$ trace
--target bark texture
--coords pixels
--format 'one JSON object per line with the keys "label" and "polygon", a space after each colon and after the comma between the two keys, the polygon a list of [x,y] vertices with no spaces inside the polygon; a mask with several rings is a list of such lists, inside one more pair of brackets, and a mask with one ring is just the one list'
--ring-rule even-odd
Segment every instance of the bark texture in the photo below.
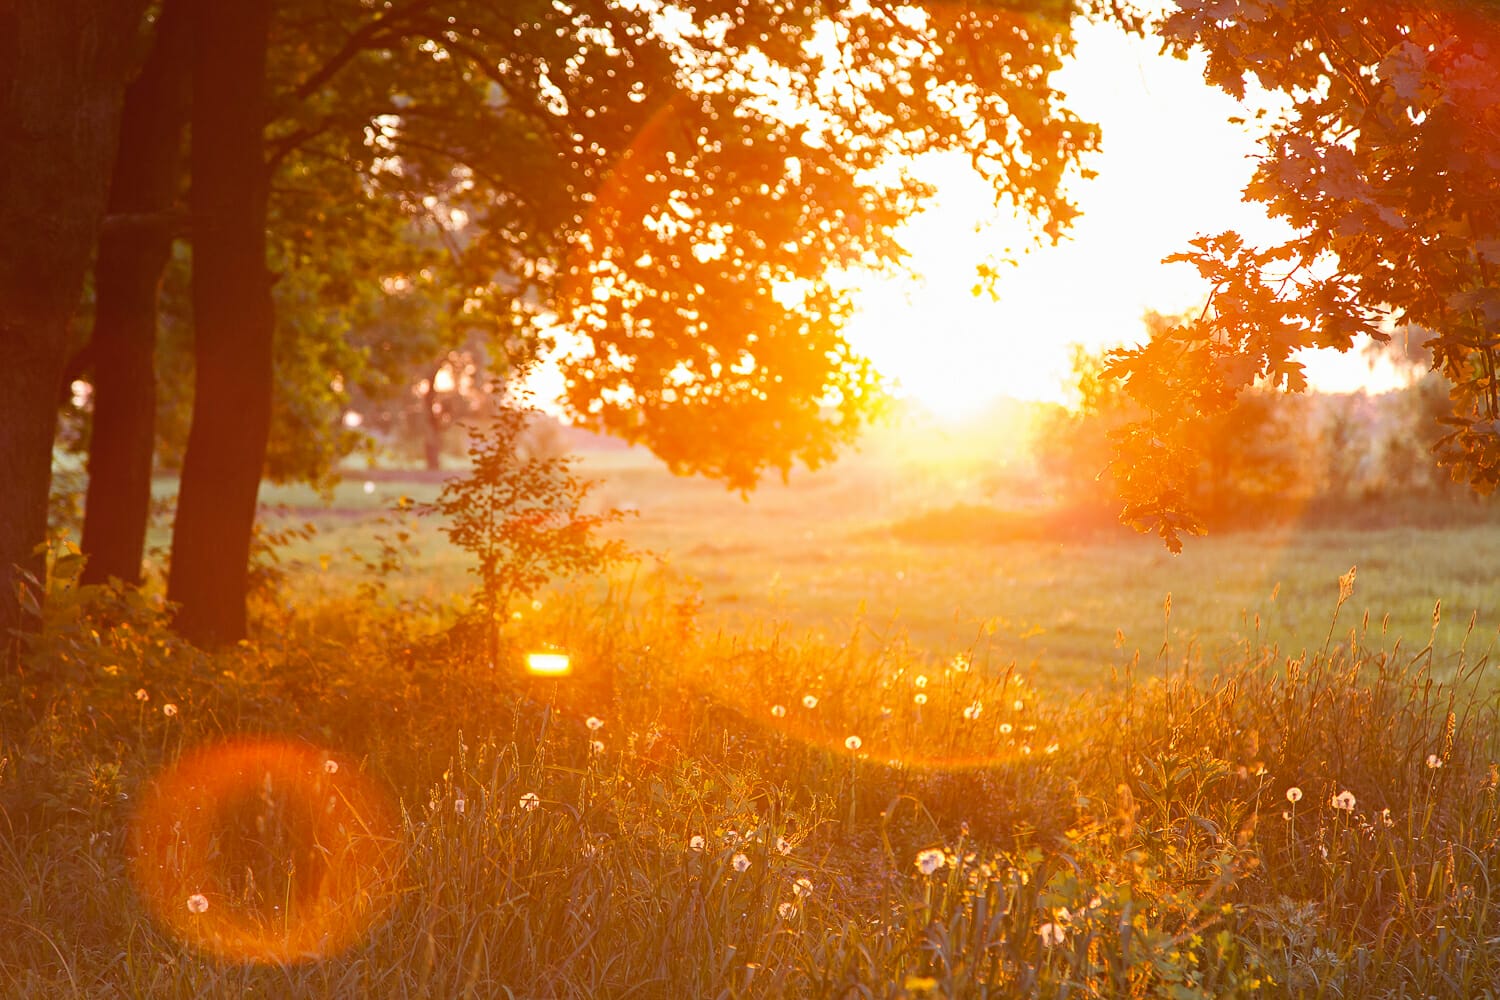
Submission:
{"label": "bark texture", "polygon": [[17,596],[17,568],[40,575],[43,561],[34,551],[45,539],[47,507],[60,380],[74,348],[69,328],[98,231],[117,142],[121,102],[147,0],[10,0],[0,5],[0,217],[0,485],[0,642],[10,651],[9,630],[23,622]]}
{"label": "bark texture", "polygon": [[90,352],[94,398],[82,549],[87,559],[82,581],[91,584],[113,578],[138,585],[149,515],[156,400],[154,362],[160,281],[171,252],[176,224],[172,216],[180,184],[180,151],[187,114],[189,35],[187,12],[180,0],[168,0],[158,19],[150,56],[125,94],[119,145],[95,268],[95,320]]}
{"label": "bark texture", "polygon": [[266,63],[270,0],[240,0],[234,3],[197,3],[193,11],[191,190],[193,257],[192,294],[195,328],[195,382],[192,424],[184,457],[167,596],[181,606],[176,627],[188,639],[208,647],[233,642],[245,636],[249,552],[271,415],[273,310],[266,261],[267,172],[262,131],[266,116]]}

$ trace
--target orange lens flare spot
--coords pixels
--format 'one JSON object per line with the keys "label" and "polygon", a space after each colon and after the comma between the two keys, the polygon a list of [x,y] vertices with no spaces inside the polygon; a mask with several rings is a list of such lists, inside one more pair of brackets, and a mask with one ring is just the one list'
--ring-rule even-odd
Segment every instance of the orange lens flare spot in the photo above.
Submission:
{"label": "orange lens flare spot", "polygon": [[571,664],[569,656],[563,653],[549,652],[533,652],[526,655],[527,673],[538,676],[565,676],[571,673]]}
{"label": "orange lens flare spot", "polygon": [[155,917],[184,941],[230,960],[287,963],[324,958],[355,943],[390,897],[396,828],[388,801],[369,782],[316,747],[282,741],[242,740],[195,750],[156,777],[145,790],[129,836],[133,881]]}

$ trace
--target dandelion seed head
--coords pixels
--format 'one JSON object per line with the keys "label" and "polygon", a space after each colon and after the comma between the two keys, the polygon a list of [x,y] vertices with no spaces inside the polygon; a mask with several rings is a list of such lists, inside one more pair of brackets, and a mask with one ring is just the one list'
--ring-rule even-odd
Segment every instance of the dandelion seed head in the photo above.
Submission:
{"label": "dandelion seed head", "polygon": [[457,815],[464,815],[466,810],[466,801],[463,797],[459,797],[454,800],[454,810]]}
{"label": "dandelion seed head", "polygon": [[187,909],[194,914],[201,914],[205,912],[209,909],[209,901],[205,895],[201,894],[192,894],[187,898],[186,903]]}
{"label": "dandelion seed head", "polygon": [[851,735],[845,739],[846,750],[855,751],[859,749],[862,745],[862,741],[858,735]]}
{"label": "dandelion seed head", "polygon": [[795,904],[789,901],[783,901],[778,906],[778,914],[783,919],[790,919],[796,914],[797,910]]}
{"label": "dandelion seed head", "polygon": [[145,702],[149,700],[150,696],[148,690],[141,688],[135,692],[134,697],[141,702]]}
{"label": "dandelion seed head", "polygon": [[790,854],[792,847],[791,843],[784,837],[778,837],[776,841],[776,850],[782,855],[786,855]]}
{"label": "dandelion seed head", "polygon": [[818,699],[815,695],[808,694],[803,697],[802,702],[805,708],[810,709],[815,709],[818,703]]}
{"label": "dandelion seed head", "polygon": [[540,801],[539,796],[533,792],[526,792],[520,797],[519,804],[522,809],[529,812],[534,810],[539,807]]}
{"label": "dandelion seed head", "polygon": [[736,853],[733,857],[731,862],[736,872],[743,873],[749,869],[751,862],[747,855],[743,853]]}
{"label": "dandelion seed head", "polygon": [[1303,793],[1300,787],[1292,786],[1287,789],[1285,794],[1288,801],[1294,804],[1300,801],[1303,797]]}
{"label": "dandelion seed head", "polygon": [[914,680],[914,685],[919,689],[927,687],[928,679],[925,675],[917,675]]}
{"label": "dandelion seed head", "polygon": [[957,654],[952,661],[952,668],[957,672],[963,673],[969,671],[971,664],[969,658],[963,654]]}
{"label": "dandelion seed head", "polygon": [[800,877],[793,883],[793,888],[794,894],[798,897],[811,894],[813,887],[811,880],[805,877]]}
{"label": "dandelion seed head", "polygon": [[942,867],[945,861],[944,853],[938,849],[927,849],[918,853],[915,860],[915,865],[923,875],[930,875]]}
{"label": "dandelion seed head", "polygon": [[1426,760],[1426,765],[1428,769],[1440,769],[1443,765],[1443,759],[1436,754],[1429,754]]}
{"label": "dandelion seed head", "polygon": [[1010,734],[1013,730],[1013,726],[1009,723],[1002,723],[999,727],[999,732],[1002,734]]}
{"label": "dandelion seed head", "polygon": [[780,718],[785,716],[786,712],[785,707],[779,704],[771,706],[771,713],[773,717]]}
{"label": "dandelion seed head", "polygon": [[689,841],[689,849],[696,851],[703,851],[706,846],[706,839],[701,835],[693,835]]}
{"label": "dandelion seed head", "polygon": [[1062,945],[1066,939],[1066,929],[1058,923],[1049,922],[1042,925],[1037,932],[1043,945],[1048,948],[1052,948]]}
{"label": "dandelion seed head", "polygon": [[176,704],[172,703],[165,703],[162,707],[162,712],[164,716],[170,718],[175,717],[178,713],[178,708]]}
{"label": "dandelion seed head", "polygon": [[963,709],[963,717],[967,720],[971,721],[977,719],[982,712],[982,702],[976,701]]}
{"label": "dandelion seed head", "polygon": [[1332,798],[1332,805],[1337,809],[1347,812],[1352,812],[1356,804],[1356,799],[1352,792],[1345,790]]}
{"label": "dandelion seed head", "polygon": [[602,728],[604,724],[603,721],[596,717],[591,716],[586,719],[585,726],[592,731],[597,731]]}
{"label": "dandelion seed head", "polygon": [[920,692],[914,696],[914,703],[919,706],[927,704],[927,695]]}
{"label": "dandelion seed head", "polygon": [[323,768],[324,772],[331,775],[337,773],[339,769],[338,762],[330,758],[325,760],[323,763]]}

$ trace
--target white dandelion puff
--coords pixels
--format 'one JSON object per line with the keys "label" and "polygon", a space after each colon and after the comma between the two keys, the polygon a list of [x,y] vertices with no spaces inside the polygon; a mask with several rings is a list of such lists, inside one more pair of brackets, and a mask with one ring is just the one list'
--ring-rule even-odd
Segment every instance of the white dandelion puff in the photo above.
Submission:
{"label": "white dandelion puff", "polygon": [[591,716],[586,719],[585,726],[592,731],[597,731],[602,728],[604,724],[603,721],[596,717]]}
{"label": "white dandelion puff", "polygon": [[918,692],[914,697],[914,703],[919,706],[927,704],[927,694]]}
{"label": "white dandelion puff", "polygon": [[328,775],[336,774],[339,769],[338,763],[332,759],[326,759],[323,763],[323,769]]}
{"label": "white dandelion puff", "polygon": [[850,735],[845,741],[846,750],[855,751],[859,749],[862,745],[862,741],[858,735]]}
{"label": "white dandelion puff", "polygon": [[527,792],[520,797],[519,803],[521,808],[526,811],[532,811],[539,807],[540,801],[539,796],[533,792]]}
{"label": "white dandelion puff", "polygon": [[165,703],[162,707],[162,712],[165,717],[170,718],[175,717],[178,713],[178,708],[176,704],[172,703]]}
{"label": "white dandelion puff", "polygon": [[693,835],[689,841],[689,849],[702,852],[706,846],[706,839],[701,835]]}
{"label": "white dandelion puff", "polygon": [[1287,799],[1290,803],[1295,804],[1302,799],[1303,793],[1300,787],[1292,786],[1287,789],[1285,794]]}
{"label": "white dandelion puff", "polygon": [[1066,929],[1059,924],[1049,922],[1041,926],[1037,932],[1044,946],[1050,948],[1062,945],[1066,939]]}
{"label": "white dandelion puff", "polygon": [[818,699],[815,695],[808,694],[803,697],[802,703],[806,709],[815,709],[818,703]]}
{"label": "white dandelion puff", "polygon": [[1345,790],[1332,798],[1332,804],[1334,808],[1347,812],[1352,812],[1356,804],[1356,799],[1352,792]]}
{"label": "white dandelion puff", "polygon": [[749,869],[751,862],[747,855],[743,853],[736,853],[733,857],[731,862],[736,872],[743,873]]}
{"label": "white dandelion puff", "polygon": [[201,914],[205,912],[209,909],[209,901],[206,896],[200,893],[195,893],[187,898],[186,903],[187,909],[194,914]]}
{"label": "white dandelion puff", "polygon": [[919,852],[915,860],[915,865],[923,875],[930,875],[943,866],[945,859],[943,852],[938,849],[928,849]]}
{"label": "white dandelion puff", "polygon": [[785,706],[778,704],[772,706],[770,711],[773,717],[780,718],[785,716],[786,712]]}

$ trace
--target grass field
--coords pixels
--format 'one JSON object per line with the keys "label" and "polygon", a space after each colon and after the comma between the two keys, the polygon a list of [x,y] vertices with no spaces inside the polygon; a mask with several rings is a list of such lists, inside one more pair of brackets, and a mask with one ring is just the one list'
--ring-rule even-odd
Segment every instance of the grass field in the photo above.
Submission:
{"label": "grass field", "polygon": [[[999,497],[975,478],[862,461],[764,488],[747,503],[706,484],[674,479],[631,453],[590,456],[603,501],[639,510],[622,533],[656,554],[604,581],[575,581],[518,610],[492,663],[485,629],[460,613],[473,584],[432,521],[384,514],[401,495],[429,500],[439,487],[429,476],[352,476],[327,503],[302,489],[266,489],[268,531],[286,535],[257,594],[252,640],[211,653],[175,637],[159,596],[73,585],[77,560],[57,560],[40,630],[27,640],[22,671],[0,677],[0,989],[5,997],[780,998],[1470,998],[1500,993],[1500,730],[1490,654],[1496,605],[1486,554],[1497,531],[1480,508],[1432,509],[1435,526],[1310,523],[1196,540],[1182,557],[1101,524],[1061,541],[1030,536],[1038,504],[1020,484]],[[526,676],[523,652],[561,645],[576,669],[561,681]]]}
{"label": "grass field", "polygon": [[[1181,652],[1195,645],[1209,664],[1242,655],[1245,645],[1277,644],[1290,655],[1324,645],[1341,575],[1358,565],[1356,597],[1343,608],[1335,641],[1370,616],[1369,629],[1401,637],[1415,651],[1431,639],[1434,605],[1443,601],[1437,646],[1455,651],[1474,621],[1473,645],[1488,650],[1500,623],[1500,580],[1490,555],[1500,541],[1500,520],[1407,508],[1393,527],[1341,527],[1324,513],[1313,523],[1238,531],[1191,540],[1175,557],[1156,538],[1098,525],[1067,539],[1023,538],[996,541],[995,499],[979,487],[977,474],[855,461],[766,483],[746,499],[710,482],[674,477],[650,457],[634,451],[589,453],[583,468],[600,482],[598,500],[633,511],[618,533],[647,556],[634,571],[643,577],[666,570],[683,590],[699,594],[706,620],[731,631],[773,626],[835,643],[857,632],[877,643],[903,636],[937,662],[960,652],[1003,664],[1013,660],[1042,682],[1069,689],[1100,683],[1137,650],[1152,661],[1166,641]],[[287,510],[268,524],[315,524],[315,537],[290,546],[284,557],[307,572],[298,586],[336,592],[360,571],[350,552],[370,554],[376,534],[392,532],[378,520],[400,496],[429,501],[439,488],[431,478],[363,477],[353,472],[327,503],[304,489],[264,488],[264,503]],[[433,519],[408,518],[419,556],[395,586],[440,603],[473,587],[462,554],[447,544]],[[1039,500],[1013,488],[999,503],[1018,506]],[[1163,613],[1167,594],[1172,596],[1171,621]]]}

